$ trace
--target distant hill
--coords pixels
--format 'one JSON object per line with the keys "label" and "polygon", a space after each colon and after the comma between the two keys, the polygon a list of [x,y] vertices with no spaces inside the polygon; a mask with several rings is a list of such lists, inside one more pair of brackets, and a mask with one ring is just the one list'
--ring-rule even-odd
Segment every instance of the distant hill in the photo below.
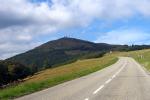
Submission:
{"label": "distant hill", "polygon": [[[22,64],[31,68],[32,72],[36,72],[40,70],[48,68],[53,67],[71,62],[75,61],[79,59],[90,58],[103,56],[103,54],[112,50],[127,51],[134,48],[132,47],[134,46],[120,45],[112,45],[104,43],[95,43],[83,40],[71,38],[64,37],[57,40],[50,41],[44,44],[29,51],[15,56],[5,60],[8,61],[18,62]],[[143,47],[139,49],[143,49],[145,47]],[[138,49],[137,47],[136,49]]]}

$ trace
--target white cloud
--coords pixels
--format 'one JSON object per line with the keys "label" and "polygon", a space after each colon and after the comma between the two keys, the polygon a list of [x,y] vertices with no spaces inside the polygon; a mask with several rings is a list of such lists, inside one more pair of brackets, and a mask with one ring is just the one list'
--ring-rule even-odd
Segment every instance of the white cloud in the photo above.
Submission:
{"label": "white cloud", "polygon": [[27,41],[28,41],[32,39],[33,38],[29,35],[23,34],[25,35],[20,35],[16,37],[20,40]]}
{"label": "white cloud", "polygon": [[24,52],[37,46],[41,44],[40,42],[32,43],[26,43],[26,45],[21,43],[22,44],[16,43],[12,43],[6,42],[8,43],[0,44],[0,55],[1,59],[3,59],[13,56],[22,52]]}
{"label": "white cloud", "polygon": [[115,30],[105,33],[103,33],[103,36],[99,36],[95,42],[100,42],[112,44],[146,44],[150,43],[149,37],[150,39],[150,34],[137,29],[118,29],[120,30]]}
{"label": "white cloud", "polygon": [[150,5],[149,7],[150,1],[148,0],[143,0],[145,1],[137,0],[132,1],[128,0],[115,0],[111,1],[107,0],[61,0],[52,0],[52,3],[50,7],[47,2],[37,3],[39,4],[29,2],[29,0],[0,0],[1,1],[0,6],[0,11],[1,15],[0,20],[1,21],[0,26],[3,27],[7,27],[15,25],[26,25],[24,26],[33,25],[47,25],[59,28],[64,27],[68,27],[76,25],[81,25],[88,24],[89,20],[93,20],[95,18],[104,19],[108,20],[111,19],[115,19],[134,16],[133,15],[136,13],[142,14],[144,16],[149,16],[150,14],[149,9],[150,11]]}
{"label": "white cloud", "polygon": [[[149,17],[150,15],[150,1],[148,0],[112,0],[114,1],[106,0],[51,0],[47,0],[47,2],[37,2],[39,3],[34,2],[34,3],[29,0],[0,0],[0,58],[11,57],[7,55],[19,53],[32,48],[33,47],[35,47],[36,42],[33,42],[35,38],[41,36],[41,35],[50,34],[56,32],[60,30],[67,29],[78,26],[79,27],[84,27],[89,25],[94,19],[110,21],[109,20],[127,19],[137,14],[139,14],[143,17]],[[33,44],[27,48],[26,47],[26,43]],[[11,53],[9,52],[5,52],[4,54],[5,49],[10,49]],[[15,50],[12,50],[14,47],[19,49]],[[19,46],[23,47],[23,51],[20,47]],[[6,56],[2,56],[2,55],[2,54]],[[11,42],[11,45],[7,45],[10,44]],[[6,47],[3,46],[5,45]]]}

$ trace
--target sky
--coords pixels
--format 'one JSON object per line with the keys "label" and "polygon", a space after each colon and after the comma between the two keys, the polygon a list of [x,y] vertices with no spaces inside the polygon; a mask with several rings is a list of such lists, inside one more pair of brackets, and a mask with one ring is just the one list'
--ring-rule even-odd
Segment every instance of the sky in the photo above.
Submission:
{"label": "sky", "polygon": [[77,38],[94,42],[98,43],[121,44],[129,44],[127,45],[136,44],[150,44],[150,0],[0,0],[0,59],[5,59],[20,53],[27,51],[48,41],[57,39],[66,36],[74,38]]}

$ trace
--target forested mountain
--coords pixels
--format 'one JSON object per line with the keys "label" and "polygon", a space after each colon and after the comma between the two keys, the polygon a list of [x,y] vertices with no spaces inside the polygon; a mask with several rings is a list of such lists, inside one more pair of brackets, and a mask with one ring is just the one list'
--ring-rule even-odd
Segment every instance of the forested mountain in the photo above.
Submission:
{"label": "forested mountain", "polygon": [[107,52],[112,51],[123,51],[136,50],[145,48],[149,48],[150,46],[145,46],[147,45],[142,46],[134,45],[130,46],[126,45],[112,45],[104,43],[95,43],[78,39],[65,37],[57,40],[50,41],[42,45],[22,54],[17,55],[6,60],[7,61],[19,62],[20,63],[26,66],[30,67],[32,73],[48,68],[53,67],[63,64],[64,64],[75,61],[75,60],[87,58],[97,57],[101,56]]}
{"label": "forested mountain", "polygon": [[15,81],[19,81],[17,80],[22,79],[26,77],[31,74],[30,69],[30,68],[23,65],[19,63],[7,61],[0,61],[0,87],[6,84],[11,83]]}
{"label": "forested mountain", "polygon": [[104,43],[95,43],[82,40],[78,39],[64,37],[60,39],[51,41],[44,44],[29,51],[15,56],[7,59],[3,61],[1,59],[0,64],[0,87],[5,85],[6,84],[11,83],[15,81],[17,81],[26,77],[33,74],[38,71],[57,66],[75,61],[79,59],[94,58],[103,56],[106,53],[112,51],[128,51],[145,49],[150,48],[150,46],[148,45],[130,45],[132,46],[124,45],[112,45]]}
{"label": "forested mountain", "polygon": [[95,56],[100,56],[105,52],[111,50],[112,46],[108,44],[104,44],[104,43],[97,44],[90,42],[82,40],[71,38],[65,38],[67,37],[48,42],[40,46],[35,48],[35,49],[29,51],[22,54],[17,55],[6,60],[8,61],[12,61],[21,63],[32,68],[32,71],[35,72],[39,70],[46,69],[44,68],[49,68],[55,66],[59,66],[57,65],[68,63],[77,60],[77,59],[88,58]]}

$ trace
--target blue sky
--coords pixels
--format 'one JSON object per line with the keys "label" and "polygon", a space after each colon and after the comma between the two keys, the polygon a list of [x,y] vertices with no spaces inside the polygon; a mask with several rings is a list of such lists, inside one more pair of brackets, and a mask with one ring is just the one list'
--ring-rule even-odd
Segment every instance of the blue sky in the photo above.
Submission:
{"label": "blue sky", "polygon": [[[106,22],[106,23],[102,21],[96,20],[89,24],[88,26],[84,27],[78,27],[65,30],[58,31],[57,34],[49,35],[49,37],[45,37],[44,41],[48,41],[52,39],[51,37],[52,35],[53,39],[62,38],[60,37],[66,36],[76,38],[87,40],[95,42],[103,42],[113,44],[130,44],[128,45],[135,44],[150,44],[150,37],[144,37],[144,35],[143,36],[143,37],[140,36],[136,41],[128,39],[124,41],[122,40],[121,42],[118,38],[118,40],[110,41],[111,38],[113,38],[112,36],[106,41],[97,40],[100,38],[101,40],[101,37],[106,35],[108,33],[112,31],[116,31],[116,33],[118,33],[119,31],[119,34],[116,34],[115,33],[113,34],[116,38],[119,35],[120,37],[125,35],[130,37],[130,34],[132,35],[133,33],[124,33],[124,30],[125,31],[132,32],[136,30],[137,32],[136,36],[137,35],[139,34],[138,32],[140,32],[141,36],[142,34],[148,34],[150,33],[150,29],[149,27],[150,21],[149,19],[145,19],[138,16],[136,16],[132,18],[125,21],[120,20],[111,22]],[[140,38],[144,38],[144,40],[142,39]],[[121,33],[122,31],[123,33]]]}
{"label": "blue sky", "polygon": [[150,22],[150,0],[112,0],[114,1],[106,0],[0,0],[0,42],[0,59],[4,59],[31,49],[39,45],[48,41],[60,38],[65,36],[82,39],[94,42],[99,42],[97,43],[103,42],[113,44],[150,44],[150,30],[149,26]]}

